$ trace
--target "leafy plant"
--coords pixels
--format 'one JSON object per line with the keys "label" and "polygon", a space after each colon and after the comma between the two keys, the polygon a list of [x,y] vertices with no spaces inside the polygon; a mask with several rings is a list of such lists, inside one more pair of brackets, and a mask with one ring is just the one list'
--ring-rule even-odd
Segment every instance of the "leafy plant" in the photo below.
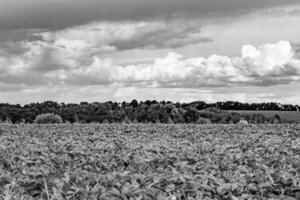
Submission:
{"label": "leafy plant", "polygon": [[113,199],[136,199],[183,200],[214,199],[219,200],[226,199],[239,200],[270,199],[299,200],[300,160],[299,156],[300,148],[299,125],[254,125],[250,124],[246,126],[233,125],[215,125],[203,126],[180,124],[171,125],[157,124],[95,124],[60,125],[52,124],[43,126],[27,125],[0,125],[0,199],[77,199],[81,200],[92,199],[108,200]]}
{"label": "leafy plant", "polygon": [[36,117],[34,121],[35,124],[58,124],[63,123],[63,119],[59,115],[52,113],[44,113],[46,114],[41,114]]}

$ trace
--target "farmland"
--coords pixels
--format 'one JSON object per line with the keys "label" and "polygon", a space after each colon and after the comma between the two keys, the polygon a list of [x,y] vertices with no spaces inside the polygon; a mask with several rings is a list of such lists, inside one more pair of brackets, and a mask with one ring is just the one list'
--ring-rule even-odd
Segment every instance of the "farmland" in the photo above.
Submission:
{"label": "farmland", "polygon": [[277,114],[283,119],[289,121],[296,121],[294,122],[300,123],[300,111],[265,111],[245,110],[234,110],[229,112],[235,112],[243,114],[254,114],[258,113],[262,114],[267,117],[271,117]]}
{"label": "farmland", "polygon": [[171,200],[180,199],[188,200],[197,199],[227,199],[231,200],[254,199],[277,199],[296,200],[300,199],[300,125],[249,125],[245,126],[231,125],[154,125],[90,124],[88,125],[4,125],[0,127],[0,199],[147,199]]}

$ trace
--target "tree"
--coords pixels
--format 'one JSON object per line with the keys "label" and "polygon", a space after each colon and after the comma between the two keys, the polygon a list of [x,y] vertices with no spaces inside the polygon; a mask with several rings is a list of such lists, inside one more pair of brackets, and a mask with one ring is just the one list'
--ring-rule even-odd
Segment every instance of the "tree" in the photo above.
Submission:
{"label": "tree", "polygon": [[184,112],[184,118],[186,123],[192,123],[192,122],[194,123],[195,122],[199,119],[200,115],[198,111],[195,107],[189,107],[186,110],[185,114]]}
{"label": "tree", "polygon": [[78,116],[76,112],[74,115],[74,123],[79,123],[80,121]]}
{"label": "tree", "polygon": [[139,105],[137,101],[138,100],[133,99],[135,100],[131,100],[133,101],[129,104],[134,108],[138,107],[138,105]]}

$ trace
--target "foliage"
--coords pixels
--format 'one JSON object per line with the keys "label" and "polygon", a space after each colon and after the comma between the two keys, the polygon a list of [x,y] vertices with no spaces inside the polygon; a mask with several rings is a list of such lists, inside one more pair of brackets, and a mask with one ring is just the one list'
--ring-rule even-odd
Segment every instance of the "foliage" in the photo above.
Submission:
{"label": "foliage", "polygon": [[[113,123],[136,122],[143,123],[149,122],[154,123],[196,123],[200,117],[208,119],[213,123],[225,124],[234,123],[238,123],[242,117],[250,123],[286,123],[298,118],[300,123],[300,112],[289,112],[295,114],[288,118],[292,120],[286,120],[289,114],[282,111],[269,115],[265,115],[258,109],[274,109],[299,110],[300,107],[288,105],[280,105],[272,103],[266,104],[243,104],[235,102],[220,102],[212,104],[208,104],[204,102],[195,102],[187,104],[176,103],[161,101],[149,101],[139,102],[134,100],[129,103],[125,102],[119,103],[110,101],[102,103],[96,102],[92,103],[82,102],[79,104],[71,104],[59,103],[48,101],[41,103],[33,103],[22,106],[20,105],[0,104],[0,121],[12,123],[33,123],[37,115],[45,113],[54,113],[61,116],[64,120],[73,123],[102,123],[106,122]],[[247,112],[249,113],[235,111],[233,112],[227,109],[252,109],[257,110],[254,112]],[[276,114],[281,116],[273,116]]]}
{"label": "foliage", "polygon": [[194,123],[199,119],[200,115],[199,111],[196,108],[192,107],[188,107],[185,112],[184,114],[184,118],[186,123]]}
{"label": "foliage", "polygon": [[211,124],[211,123],[210,119],[200,117],[197,121],[196,124]]}
{"label": "foliage", "polygon": [[63,121],[61,117],[61,116],[58,115],[53,113],[44,113],[46,114],[41,114],[36,117],[34,121],[35,124],[58,124],[63,123]]}
{"label": "foliage", "polygon": [[246,120],[242,119],[238,122],[238,125],[248,125],[248,122]]}
{"label": "foliage", "polygon": [[300,150],[300,126],[294,125],[250,125],[246,126],[230,125],[162,125],[90,124],[88,125],[13,125],[0,127],[0,199],[95,199],[107,200],[112,199],[157,199],[162,200],[175,199],[179,200],[210,199],[220,200],[225,199],[241,200],[256,199],[276,199],[299,200],[300,164],[299,154]]}

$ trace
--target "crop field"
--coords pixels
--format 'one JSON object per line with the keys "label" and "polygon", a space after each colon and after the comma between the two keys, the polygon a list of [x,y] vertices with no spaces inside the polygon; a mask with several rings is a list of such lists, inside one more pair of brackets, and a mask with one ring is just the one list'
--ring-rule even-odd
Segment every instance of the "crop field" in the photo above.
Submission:
{"label": "crop field", "polygon": [[271,117],[277,114],[283,119],[290,121],[294,121],[298,123],[300,123],[300,111],[261,111],[243,110],[233,110],[229,112],[234,112],[246,114],[253,114],[258,113],[262,114],[267,117]]}
{"label": "crop field", "polygon": [[104,125],[90,124],[88,125],[4,125],[0,127],[0,199],[45,199],[49,200],[72,199],[90,200],[94,199],[147,200],[179,200],[208,199],[226,200],[267,199],[300,200],[300,125],[249,125],[245,126],[231,125],[132,125],[110,124]]}

